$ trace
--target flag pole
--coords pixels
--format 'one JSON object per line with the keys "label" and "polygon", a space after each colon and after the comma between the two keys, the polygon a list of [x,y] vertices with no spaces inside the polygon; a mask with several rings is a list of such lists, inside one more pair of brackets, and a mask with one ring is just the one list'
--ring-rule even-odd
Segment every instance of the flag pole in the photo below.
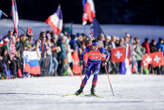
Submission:
{"label": "flag pole", "polygon": [[105,69],[108,80],[108,83],[110,87],[112,94],[114,97],[114,92],[112,86],[109,76],[108,71],[106,66],[107,66],[105,63]]}
{"label": "flag pole", "polygon": [[8,17],[8,15],[0,9],[1,10],[3,15],[6,17]]}
{"label": "flag pole", "polygon": [[8,15],[2,11],[2,14],[6,17],[8,17]]}

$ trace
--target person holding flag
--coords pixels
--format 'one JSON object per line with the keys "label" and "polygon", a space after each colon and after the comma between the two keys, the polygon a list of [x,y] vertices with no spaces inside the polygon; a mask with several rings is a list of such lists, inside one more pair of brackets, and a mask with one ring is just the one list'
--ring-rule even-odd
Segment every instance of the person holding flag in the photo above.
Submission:
{"label": "person holding flag", "polygon": [[108,51],[101,47],[100,49],[99,46],[96,40],[95,39],[92,43],[92,47],[91,48],[87,48],[86,52],[84,54],[83,59],[84,57],[85,69],[85,74],[86,72],[84,79],[83,79],[79,90],[75,92],[75,95],[80,95],[82,93],[85,86],[88,80],[92,73],[94,76],[92,81],[91,94],[92,95],[96,96],[95,92],[95,88],[97,83],[98,77],[98,73],[99,73],[102,61],[106,61],[104,62],[108,61],[110,53],[109,55]]}

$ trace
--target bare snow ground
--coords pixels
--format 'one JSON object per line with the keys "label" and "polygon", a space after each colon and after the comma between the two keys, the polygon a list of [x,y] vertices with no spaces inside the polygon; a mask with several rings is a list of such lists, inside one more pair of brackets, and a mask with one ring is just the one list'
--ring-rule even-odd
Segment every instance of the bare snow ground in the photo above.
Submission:
{"label": "bare snow ground", "polygon": [[[98,84],[96,88],[96,93],[104,98],[89,97],[81,96],[68,96],[63,97],[63,95],[75,92],[79,87],[81,80],[79,76],[67,77],[46,77],[32,78],[24,79],[4,80],[0,80],[0,110],[11,110],[9,109],[16,110],[76,110],[92,110],[90,109],[97,110],[114,110],[118,109],[123,110],[164,110],[164,76],[149,75],[110,75],[112,85],[116,96],[112,96],[108,83],[106,75],[99,75]],[[84,90],[85,95],[86,94],[90,93],[90,89],[92,78],[91,76]]]}

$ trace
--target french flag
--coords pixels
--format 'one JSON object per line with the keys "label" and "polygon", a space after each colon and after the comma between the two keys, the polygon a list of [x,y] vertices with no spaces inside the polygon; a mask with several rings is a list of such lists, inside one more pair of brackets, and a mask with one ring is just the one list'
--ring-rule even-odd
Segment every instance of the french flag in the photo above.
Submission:
{"label": "french flag", "polygon": [[4,36],[4,37],[0,39],[0,47],[4,46],[4,45],[8,44],[9,40],[8,36]]}
{"label": "french flag", "polygon": [[39,75],[40,73],[40,66],[38,57],[36,51],[24,51],[23,55],[24,59],[24,72],[27,72],[34,75]]}
{"label": "french flag", "polygon": [[60,35],[58,34],[62,31],[63,21],[63,17],[60,5],[59,5],[57,10],[54,14],[49,17],[48,18],[46,21],[46,23],[50,25],[51,28],[55,31],[56,35]]}
{"label": "french flag", "polygon": [[14,0],[12,0],[12,15],[14,27],[15,32],[18,34],[18,25],[19,21],[17,8],[16,1]]}
{"label": "french flag", "polygon": [[2,39],[0,39],[0,46],[1,48],[4,44]]}
{"label": "french flag", "polygon": [[89,20],[91,24],[93,20],[95,17],[96,17],[94,4],[93,1],[94,0],[83,0],[83,15],[82,22],[83,20],[83,25],[86,25],[88,20]]}

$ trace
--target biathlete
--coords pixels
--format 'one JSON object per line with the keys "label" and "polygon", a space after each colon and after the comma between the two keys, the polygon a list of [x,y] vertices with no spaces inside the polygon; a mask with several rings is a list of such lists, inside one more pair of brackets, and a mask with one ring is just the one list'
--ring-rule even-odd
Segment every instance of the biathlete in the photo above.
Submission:
{"label": "biathlete", "polygon": [[[75,92],[75,95],[80,95],[82,93],[85,86],[87,82],[90,77],[91,74],[95,75],[94,76],[92,81],[91,94],[92,95],[96,95],[95,93],[95,89],[98,78],[98,73],[99,73],[102,61],[107,61],[109,59],[109,55],[110,55],[108,51],[101,47],[99,47],[97,42],[95,40],[94,42],[93,40],[92,45],[90,48],[86,48],[86,50],[84,54],[83,55],[85,66],[85,76],[81,83],[80,89]],[[104,57],[105,55],[105,59]]]}

